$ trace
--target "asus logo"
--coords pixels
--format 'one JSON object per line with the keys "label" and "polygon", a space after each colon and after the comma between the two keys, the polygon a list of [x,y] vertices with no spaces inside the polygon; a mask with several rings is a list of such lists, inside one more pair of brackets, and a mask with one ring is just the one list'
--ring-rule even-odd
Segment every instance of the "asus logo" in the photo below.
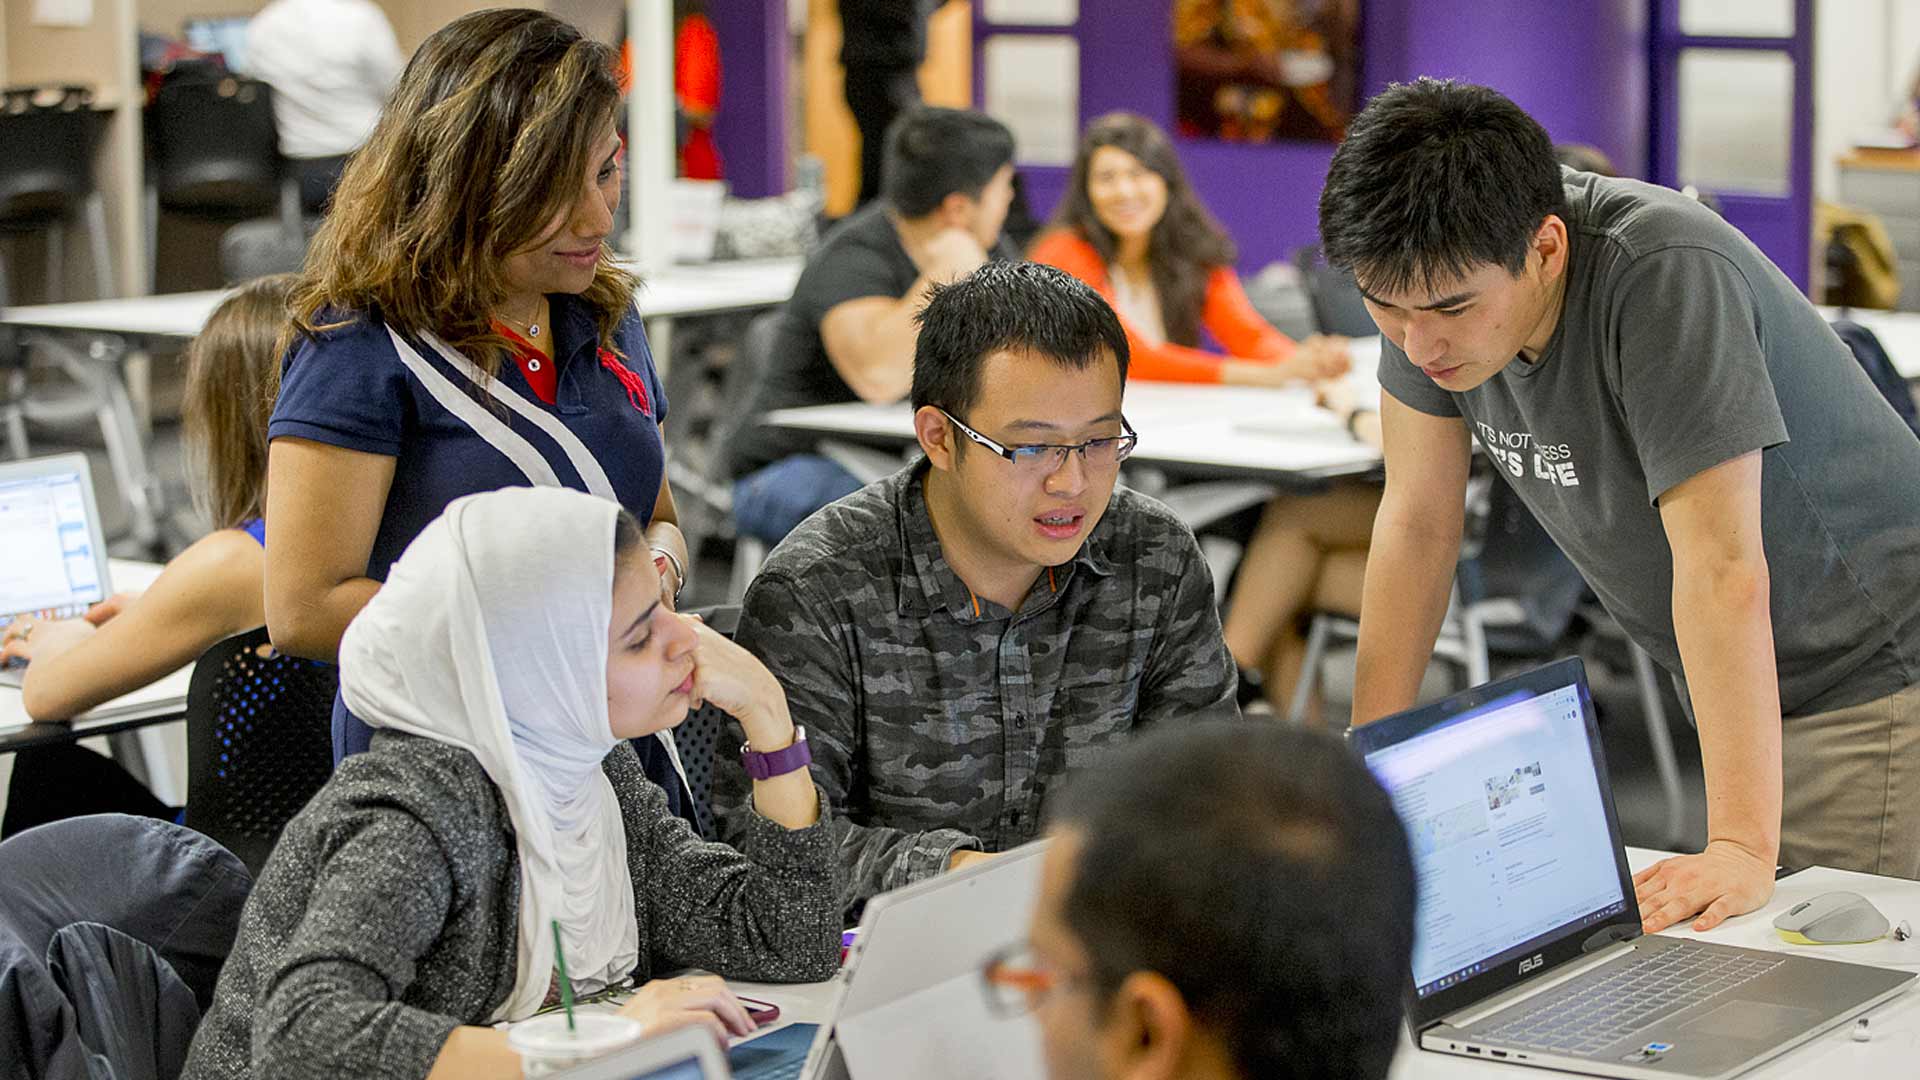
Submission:
{"label": "asus logo", "polygon": [[1532,971],[1542,966],[1544,962],[1543,954],[1536,954],[1530,958],[1524,959],[1519,963],[1519,974],[1523,975]]}

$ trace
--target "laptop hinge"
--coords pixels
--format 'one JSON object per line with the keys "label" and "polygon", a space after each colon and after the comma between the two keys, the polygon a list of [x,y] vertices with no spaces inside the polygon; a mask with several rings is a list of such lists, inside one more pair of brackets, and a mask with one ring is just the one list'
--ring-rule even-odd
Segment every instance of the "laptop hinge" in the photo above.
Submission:
{"label": "laptop hinge", "polygon": [[1630,942],[1619,942],[1591,955],[1583,957],[1542,979],[1527,981],[1508,989],[1468,1010],[1460,1011],[1443,1018],[1444,1022],[1456,1027],[1465,1027],[1505,1009],[1517,1002],[1557,987],[1602,965],[1617,959],[1633,948]]}

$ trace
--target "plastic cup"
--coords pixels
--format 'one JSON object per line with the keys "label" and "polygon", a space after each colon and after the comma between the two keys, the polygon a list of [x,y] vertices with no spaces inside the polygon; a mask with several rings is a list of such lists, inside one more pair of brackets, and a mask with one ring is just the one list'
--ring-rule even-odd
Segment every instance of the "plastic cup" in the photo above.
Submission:
{"label": "plastic cup", "polygon": [[639,1040],[643,1031],[641,1023],[631,1018],[608,1014],[576,1012],[573,1030],[569,1030],[567,1018],[563,1013],[549,1013],[511,1026],[508,1031],[509,1046],[521,1056],[524,1076],[530,1078],[545,1076],[617,1050]]}

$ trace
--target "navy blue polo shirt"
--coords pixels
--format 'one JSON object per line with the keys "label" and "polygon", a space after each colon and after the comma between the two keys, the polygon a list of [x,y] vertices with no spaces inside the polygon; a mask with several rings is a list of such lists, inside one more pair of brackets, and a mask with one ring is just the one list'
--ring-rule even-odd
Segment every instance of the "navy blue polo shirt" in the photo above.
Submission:
{"label": "navy blue polo shirt", "polygon": [[[397,334],[376,318],[362,316],[335,330],[298,343],[283,364],[282,384],[269,427],[269,439],[291,436],[396,459],[393,479],[365,573],[382,582],[405,547],[457,497],[510,486],[561,485],[612,498],[647,524],[661,487],[665,460],[660,424],[667,415],[667,401],[637,313],[630,310],[615,336],[620,356],[601,349],[590,305],[572,294],[550,294],[551,338],[557,381],[554,405],[542,403],[516,365],[505,358],[492,379],[481,379],[471,362],[422,334]],[[336,759],[365,749],[372,732],[336,699],[333,722]],[[659,779],[660,760],[648,760],[649,773]],[[678,785],[663,783],[671,797]]]}

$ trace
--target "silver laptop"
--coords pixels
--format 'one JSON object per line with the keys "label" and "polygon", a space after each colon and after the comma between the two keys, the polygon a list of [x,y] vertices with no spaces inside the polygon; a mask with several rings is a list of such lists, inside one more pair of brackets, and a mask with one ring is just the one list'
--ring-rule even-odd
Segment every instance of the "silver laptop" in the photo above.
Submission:
{"label": "silver laptop", "polygon": [[795,1024],[743,1042],[728,1053],[735,1080],[971,1080],[989,1076],[1001,1080],[1040,1080],[1045,1075],[1038,1030],[1032,1017],[1002,1018],[989,1011],[979,972],[994,952],[1025,939],[1030,915],[1038,896],[1045,841],[1037,841],[987,861],[873,898],[864,908],[860,936],[837,977],[828,1018],[819,1026]]}
{"label": "silver laptop", "polygon": [[1390,794],[1409,833],[1418,888],[1418,911],[1408,999],[1410,1034],[1426,1050],[1613,1077],[1729,1077],[1807,1040],[1906,989],[1915,973],[1643,933],[1583,667],[1572,658],[1353,730],[1349,739]]}
{"label": "silver laptop", "polygon": [[702,1027],[680,1029],[643,1041],[601,1058],[552,1074],[552,1080],[729,1080],[731,1075],[724,1055],[710,1032]]}
{"label": "silver laptop", "polygon": [[[22,615],[44,620],[75,617],[111,594],[108,561],[87,460],[83,454],[71,453],[0,464],[0,583],[0,629]],[[19,686],[24,666],[0,665],[0,685]]]}

